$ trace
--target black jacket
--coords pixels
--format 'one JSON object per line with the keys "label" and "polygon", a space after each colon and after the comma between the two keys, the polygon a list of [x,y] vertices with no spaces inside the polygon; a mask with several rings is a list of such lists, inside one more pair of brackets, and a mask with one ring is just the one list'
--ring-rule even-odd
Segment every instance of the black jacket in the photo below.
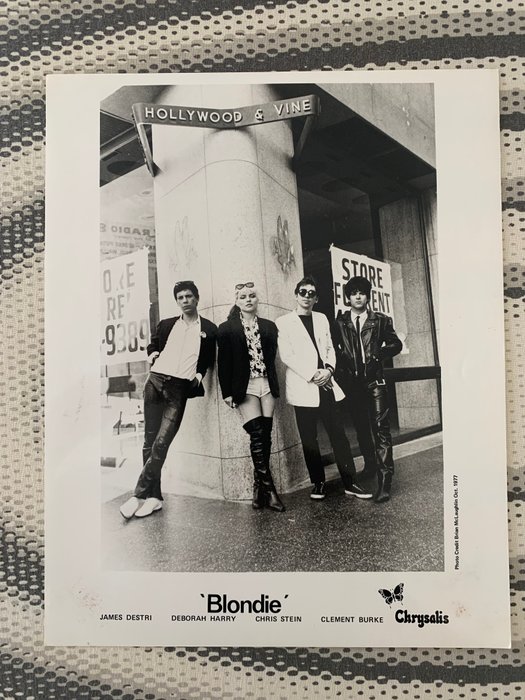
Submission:
{"label": "black jacket", "polygon": [[[250,377],[250,362],[247,341],[240,318],[234,318],[221,324],[218,329],[218,376],[223,398],[232,397],[233,401],[238,404],[244,400]],[[269,385],[272,395],[277,398],[279,394],[279,387],[275,364],[278,331],[276,326],[272,321],[258,317],[258,322],[263,356],[266,368]]]}
{"label": "black jacket", "polygon": [[[203,378],[207,370],[213,367],[215,360],[216,350],[217,328],[212,322],[201,316],[201,337],[200,350],[196,368],[196,372],[201,374]],[[160,321],[155,331],[151,336],[151,341],[147,348],[148,357],[154,352],[160,352],[164,349],[169,335],[175,323],[181,316],[177,316],[166,319]],[[187,398],[192,398],[198,396],[204,396],[204,388],[202,382],[192,391]],[[154,364],[152,368],[154,372]]]}
{"label": "black jacket", "polygon": [[[369,311],[368,316],[361,329],[361,339],[365,356],[365,376],[369,381],[381,380],[383,375],[382,360],[396,356],[402,350],[402,343],[395,332],[391,318],[379,312]],[[346,310],[344,313],[339,312],[332,329],[332,334],[337,360],[335,378],[344,382],[357,374],[356,356],[359,351],[357,332],[351,318],[351,312]]]}

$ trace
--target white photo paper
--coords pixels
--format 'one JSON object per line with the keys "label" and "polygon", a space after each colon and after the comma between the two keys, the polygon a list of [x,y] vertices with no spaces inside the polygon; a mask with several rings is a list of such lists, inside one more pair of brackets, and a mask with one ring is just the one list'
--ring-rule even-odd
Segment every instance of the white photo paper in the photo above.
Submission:
{"label": "white photo paper", "polygon": [[509,647],[510,641],[507,535],[501,221],[497,71],[471,70],[165,75],[64,75],[47,78],[46,294],[46,643],[50,645]]}

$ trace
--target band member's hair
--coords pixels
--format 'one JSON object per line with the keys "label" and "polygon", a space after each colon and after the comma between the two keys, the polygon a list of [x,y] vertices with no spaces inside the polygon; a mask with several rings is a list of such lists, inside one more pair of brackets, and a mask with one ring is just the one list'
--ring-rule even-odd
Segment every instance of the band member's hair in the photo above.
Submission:
{"label": "band member's hair", "polygon": [[173,294],[175,299],[177,299],[177,295],[182,291],[189,290],[199,300],[199,292],[197,287],[193,281],[189,280],[180,281],[175,284],[173,290]]}
{"label": "band member's hair", "polygon": [[351,294],[356,292],[360,292],[366,296],[369,302],[371,296],[371,292],[372,286],[369,280],[362,276],[355,276],[350,278],[344,286],[344,292],[347,298],[349,298]]}
{"label": "band member's hair", "polygon": [[316,293],[318,292],[317,283],[313,276],[307,275],[300,280],[296,285],[294,293],[296,296],[301,287],[308,285],[315,287]]}
{"label": "band member's hair", "polygon": [[[241,313],[240,308],[235,303],[231,308],[228,314],[227,319],[228,320],[239,318]],[[237,299],[239,295],[243,288],[235,290],[235,299]],[[254,285],[248,288],[253,291],[257,294],[257,291]]]}
{"label": "band member's hair", "polygon": [[238,306],[237,305],[233,305],[230,310],[227,317],[227,320],[230,321],[230,320],[240,318],[240,310]]}

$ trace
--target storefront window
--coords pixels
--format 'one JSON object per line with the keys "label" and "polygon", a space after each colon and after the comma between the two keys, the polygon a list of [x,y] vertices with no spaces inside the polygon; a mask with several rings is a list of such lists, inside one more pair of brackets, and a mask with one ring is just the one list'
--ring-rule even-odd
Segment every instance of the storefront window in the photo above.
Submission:
{"label": "storefront window", "polygon": [[[396,331],[403,342],[403,352],[385,365],[385,377],[389,386],[391,427],[394,439],[398,442],[441,429],[437,309],[433,306],[438,290],[435,228],[436,192],[431,177],[430,186],[418,191],[401,183],[396,193],[395,187],[381,187],[381,173],[376,172],[369,192],[365,191],[367,181],[362,169],[351,176],[327,178],[329,167],[323,164],[321,146],[328,139],[317,135],[317,142],[312,148],[320,174],[313,176],[308,150],[298,171],[299,203],[305,274],[311,274],[317,279],[320,291],[318,310],[334,318],[334,282],[332,273],[330,249],[331,245],[355,255],[363,255],[388,264],[392,282],[392,308],[383,308],[384,312],[393,317]],[[348,434],[354,434],[349,417]],[[408,156],[403,151],[405,169]]]}

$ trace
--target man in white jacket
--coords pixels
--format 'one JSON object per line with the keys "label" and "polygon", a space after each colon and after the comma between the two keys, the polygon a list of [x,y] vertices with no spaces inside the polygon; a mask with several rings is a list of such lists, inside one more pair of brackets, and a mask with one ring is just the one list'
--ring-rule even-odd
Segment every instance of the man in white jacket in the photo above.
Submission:
{"label": "man in white jacket", "polygon": [[286,366],[286,401],[294,406],[298,430],[301,438],[305,461],[313,487],[310,498],[318,500],[325,499],[325,473],[321,458],[317,436],[317,422],[321,419],[329,437],[346,494],[362,498],[373,497],[357,482],[354,462],[337,403],[344,398],[344,394],[333,378],[336,360],[328,319],[324,314],[312,310],[318,299],[315,279],[308,276],[299,281],[295,289],[296,309],[276,320],[279,333],[278,346],[281,359]]}

